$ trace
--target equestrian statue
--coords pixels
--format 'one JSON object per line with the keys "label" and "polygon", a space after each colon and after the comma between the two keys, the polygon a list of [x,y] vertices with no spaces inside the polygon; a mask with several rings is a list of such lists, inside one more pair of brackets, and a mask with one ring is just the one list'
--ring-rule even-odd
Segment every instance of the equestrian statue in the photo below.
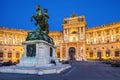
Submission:
{"label": "equestrian statue", "polygon": [[46,9],[45,8],[43,13],[39,5],[36,5],[36,15],[33,15],[31,19],[31,21],[34,21],[32,19],[34,19],[36,21],[35,26],[39,25],[39,26],[44,33],[48,34],[49,32],[48,27],[49,29],[48,21],[49,17],[48,14],[48,10]]}
{"label": "equestrian statue", "polygon": [[34,23],[36,27],[38,24],[39,28],[38,27],[35,31],[29,32],[28,31],[28,35],[26,39],[27,41],[32,40],[43,40],[48,42],[49,43],[54,44],[53,39],[52,38],[48,36],[49,32],[49,26],[48,21],[49,17],[48,14],[48,10],[46,9],[45,8],[42,13],[42,9],[40,7],[40,5],[36,5],[36,15],[34,15],[31,17],[31,21],[33,21],[34,18],[35,22],[36,23]]}

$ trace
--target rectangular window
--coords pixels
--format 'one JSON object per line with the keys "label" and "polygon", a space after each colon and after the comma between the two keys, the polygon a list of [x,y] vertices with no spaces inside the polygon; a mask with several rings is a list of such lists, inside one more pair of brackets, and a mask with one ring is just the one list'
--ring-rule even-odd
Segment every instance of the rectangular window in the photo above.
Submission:
{"label": "rectangular window", "polygon": [[93,57],[93,52],[90,52],[90,57]]}
{"label": "rectangular window", "polygon": [[3,41],[1,39],[0,43],[1,45]]}
{"label": "rectangular window", "polygon": [[97,52],[97,57],[101,58],[102,57],[102,53],[101,52]]}
{"label": "rectangular window", "polygon": [[106,34],[109,35],[109,31],[107,31]]}
{"label": "rectangular window", "polygon": [[81,21],[84,21],[84,18],[81,18]]}
{"label": "rectangular window", "polygon": [[76,36],[75,38],[74,36],[72,41],[76,41]]}
{"label": "rectangular window", "polygon": [[83,27],[81,27],[81,33],[83,33]]}
{"label": "rectangular window", "polygon": [[116,29],[116,33],[119,33],[119,31],[120,30]]}
{"label": "rectangular window", "polygon": [[67,34],[67,29],[65,29],[65,34]]}
{"label": "rectangular window", "polygon": [[3,52],[0,52],[0,58],[3,58]]}
{"label": "rectangular window", "polygon": [[98,36],[101,36],[101,33],[99,31]]}
{"label": "rectangular window", "polygon": [[120,55],[120,51],[115,51],[115,57],[119,57]]}
{"label": "rectangular window", "polygon": [[91,32],[90,37],[93,37],[93,33],[92,34]]}
{"label": "rectangular window", "polygon": [[12,53],[8,53],[8,58],[12,58]]}
{"label": "rectangular window", "polygon": [[16,53],[16,58],[19,58],[20,57],[20,53]]}

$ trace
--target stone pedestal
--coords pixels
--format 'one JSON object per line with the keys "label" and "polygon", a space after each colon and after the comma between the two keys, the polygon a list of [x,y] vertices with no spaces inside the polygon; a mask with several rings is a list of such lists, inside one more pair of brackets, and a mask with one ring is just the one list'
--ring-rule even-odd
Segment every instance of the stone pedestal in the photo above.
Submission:
{"label": "stone pedestal", "polygon": [[[58,63],[58,61],[55,53],[56,49],[56,47],[55,46],[51,44],[46,42],[47,41],[39,40],[35,40],[31,41],[27,41],[23,43],[24,48],[25,52],[22,57],[19,64],[16,66],[27,66],[31,67],[29,66],[34,67],[46,66],[57,65]],[[35,50],[30,50],[32,47],[33,45]],[[56,63],[51,63],[51,62],[55,62]]]}
{"label": "stone pedestal", "polygon": [[16,65],[18,66],[3,67],[5,66],[1,67],[0,68],[0,72],[9,73],[13,73],[28,74],[36,74],[41,75],[45,74],[60,73],[62,71],[71,67],[70,65],[60,64],[57,59],[55,52],[56,51],[56,47],[53,45],[45,41],[41,40],[33,40],[31,41],[27,41],[23,43],[24,48],[25,52],[20,60],[20,63]]}

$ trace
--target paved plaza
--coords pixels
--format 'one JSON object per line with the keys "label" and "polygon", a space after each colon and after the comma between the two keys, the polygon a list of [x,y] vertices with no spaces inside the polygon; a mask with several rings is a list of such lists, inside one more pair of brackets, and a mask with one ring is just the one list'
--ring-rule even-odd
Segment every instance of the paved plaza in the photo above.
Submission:
{"label": "paved plaza", "polygon": [[73,62],[72,64],[72,68],[68,70],[61,73],[62,74],[57,74],[41,75],[33,75],[17,74],[12,74],[0,73],[0,80],[120,80],[120,67],[111,67],[111,65],[103,64],[97,61],[90,61],[86,62]]}

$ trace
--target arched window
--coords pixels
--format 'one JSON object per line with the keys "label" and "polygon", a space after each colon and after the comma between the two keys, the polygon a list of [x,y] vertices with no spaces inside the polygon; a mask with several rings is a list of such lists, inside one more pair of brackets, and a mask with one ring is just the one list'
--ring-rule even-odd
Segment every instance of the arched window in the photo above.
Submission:
{"label": "arched window", "polygon": [[110,57],[110,50],[107,50],[106,53],[106,57]]}
{"label": "arched window", "polygon": [[109,43],[109,40],[107,40],[107,43]]}
{"label": "arched window", "polygon": [[18,52],[16,52],[16,58],[19,58],[20,57],[20,53]]}
{"label": "arched window", "polygon": [[93,52],[91,50],[90,55],[90,57],[93,57]]}
{"label": "arched window", "polygon": [[115,57],[119,57],[120,55],[120,50],[118,49],[116,49],[115,52]]}
{"label": "arched window", "polygon": [[109,35],[109,31],[107,29],[106,34]]}
{"label": "arched window", "polygon": [[101,32],[98,32],[98,36],[101,36]]}
{"label": "arched window", "polygon": [[12,58],[12,52],[10,50],[8,53],[8,58]]}
{"label": "arched window", "polygon": [[116,29],[116,33],[119,33],[119,29]]}
{"label": "arched window", "polygon": [[90,33],[90,37],[93,37],[93,33]]}
{"label": "arched window", "polygon": [[0,58],[3,58],[3,52],[4,51],[0,50]]}
{"label": "arched window", "polygon": [[102,59],[102,54],[101,50],[98,50],[97,55],[98,58],[101,59]]}
{"label": "arched window", "polygon": [[117,42],[119,42],[119,39],[116,39]]}

